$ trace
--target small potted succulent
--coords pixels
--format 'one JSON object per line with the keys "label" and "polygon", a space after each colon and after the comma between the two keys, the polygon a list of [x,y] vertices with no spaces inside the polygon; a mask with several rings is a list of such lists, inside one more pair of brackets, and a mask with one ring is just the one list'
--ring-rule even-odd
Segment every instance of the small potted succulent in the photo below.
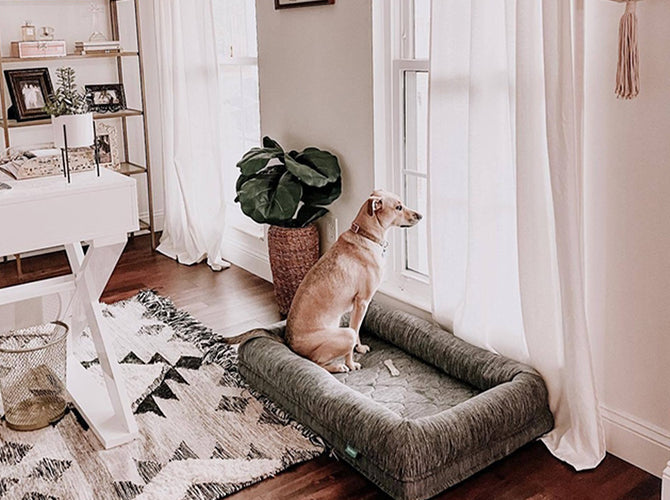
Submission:
{"label": "small potted succulent", "polygon": [[279,143],[268,137],[263,137],[263,147],[250,149],[237,164],[240,171],[236,186],[237,196],[235,201],[239,203],[244,214],[258,223],[271,225],[268,231],[268,247],[276,297],[281,315],[287,315],[296,290],[305,275],[319,258],[319,234],[314,222],[328,212],[327,206],[340,196],[342,183],[339,162],[336,156],[327,151],[309,147],[300,152],[296,151],[285,152]]}
{"label": "small potted succulent", "polygon": [[44,110],[51,115],[54,141],[55,147],[64,148],[65,144],[63,129],[64,124],[67,132],[67,148],[85,147],[90,146],[94,143],[93,114],[89,111],[85,94],[77,89],[75,81],[75,70],[70,67],[64,67],[56,70],[56,74],[58,85],[54,93],[47,98]]}

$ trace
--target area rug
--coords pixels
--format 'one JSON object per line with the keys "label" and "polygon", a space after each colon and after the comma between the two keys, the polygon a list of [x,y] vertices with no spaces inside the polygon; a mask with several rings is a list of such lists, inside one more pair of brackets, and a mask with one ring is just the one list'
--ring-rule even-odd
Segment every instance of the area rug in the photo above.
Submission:
{"label": "area rug", "polygon": [[[325,449],[322,441],[266,399],[251,390],[238,375],[236,348],[221,343],[219,337],[188,314],[175,308],[171,301],[151,291],[142,291],[132,299],[104,307],[103,315],[118,358],[141,434],[140,438],[128,444],[108,450],[103,448],[73,409],[55,426],[32,432],[14,432],[0,425],[0,498],[16,500],[134,499],[169,500],[208,500],[219,499],[301,462],[318,456]],[[85,334],[75,347],[76,356],[104,390],[100,367],[91,340]]]}

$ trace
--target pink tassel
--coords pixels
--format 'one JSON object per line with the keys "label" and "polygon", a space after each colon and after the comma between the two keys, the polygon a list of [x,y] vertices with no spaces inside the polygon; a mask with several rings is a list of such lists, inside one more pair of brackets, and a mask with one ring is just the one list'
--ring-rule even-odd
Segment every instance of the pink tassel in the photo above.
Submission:
{"label": "pink tassel", "polygon": [[626,3],[626,8],[619,25],[619,49],[615,93],[619,98],[628,99],[632,99],[638,95],[640,86],[639,65],[639,58],[637,34],[636,0],[628,0]]}

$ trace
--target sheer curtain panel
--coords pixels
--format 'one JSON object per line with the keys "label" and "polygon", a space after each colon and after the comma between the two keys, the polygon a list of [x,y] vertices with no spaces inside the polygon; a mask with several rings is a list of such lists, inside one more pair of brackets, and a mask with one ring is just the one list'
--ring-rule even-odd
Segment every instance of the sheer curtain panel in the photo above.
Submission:
{"label": "sheer curtain panel", "polygon": [[583,0],[441,0],[432,2],[430,109],[429,216],[434,317],[468,342],[533,365],[545,378],[556,423],[554,430],[542,439],[551,452],[579,470],[594,467],[604,458],[605,448],[596,395],[585,315],[582,251],[582,194]]}
{"label": "sheer curtain panel", "polygon": [[224,192],[224,164],[221,147],[222,137],[219,78],[212,5],[212,0],[153,0],[154,24],[158,57],[159,83],[158,89],[161,111],[162,157],[165,193],[165,216],[164,229],[158,251],[185,264],[194,264],[206,260],[211,269],[220,270],[230,266],[221,257],[223,238],[225,209]]}

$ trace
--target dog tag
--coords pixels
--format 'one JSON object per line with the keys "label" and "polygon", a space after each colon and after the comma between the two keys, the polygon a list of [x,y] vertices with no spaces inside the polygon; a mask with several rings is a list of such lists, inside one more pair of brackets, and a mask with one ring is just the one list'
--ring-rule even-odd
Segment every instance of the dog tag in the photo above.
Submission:
{"label": "dog tag", "polygon": [[352,458],[357,458],[358,454],[358,450],[354,449],[351,445],[347,444],[344,451],[348,455]]}

